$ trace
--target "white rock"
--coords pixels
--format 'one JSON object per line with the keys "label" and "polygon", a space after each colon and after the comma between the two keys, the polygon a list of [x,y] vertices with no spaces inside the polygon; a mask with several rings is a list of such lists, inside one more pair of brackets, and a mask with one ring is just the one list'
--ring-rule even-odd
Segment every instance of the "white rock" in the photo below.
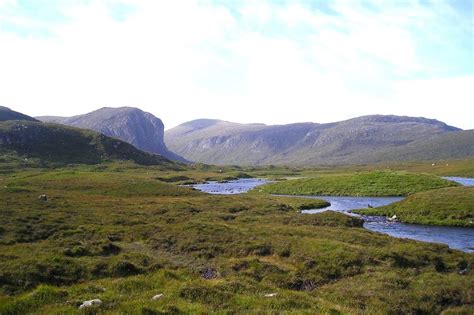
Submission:
{"label": "white rock", "polygon": [[399,218],[395,215],[391,216],[393,217],[388,218],[388,221],[393,222],[397,221],[397,218]]}
{"label": "white rock", "polygon": [[99,299],[92,299],[94,300],[84,301],[82,305],[79,306],[79,309],[82,309],[94,306],[100,306],[102,303],[103,302]]}
{"label": "white rock", "polygon": [[159,294],[154,296],[153,295],[152,300],[158,300],[163,297],[163,294]]}
{"label": "white rock", "polygon": [[277,296],[277,293],[272,293],[268,294],[265,294],[264,297],[273,297]]}

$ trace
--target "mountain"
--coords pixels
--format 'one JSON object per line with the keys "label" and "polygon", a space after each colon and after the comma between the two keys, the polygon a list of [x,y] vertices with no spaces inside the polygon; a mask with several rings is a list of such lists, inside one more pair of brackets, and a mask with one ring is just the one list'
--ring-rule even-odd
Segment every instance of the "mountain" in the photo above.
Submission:
{"label": "mountain", "polygon": [[432,160],[457,158],[470,157],[474,157],[474,130],[464,130],[466,131],[452,132],[427,139],[415,141],[408,144],[399,149],[393,149],[387,150],[378,157],[378,160],[385,160],[389,159],[402,160],[427,160],[427,156]]}
{"label": "mountain", "polygon": [[0,122],[2,121],[15,120],[37,121],[36,119],[18,112],[14,111],[9,108],[1,106],[0,107]]}
{"label": "mountain", "polygon": [[[188,122],[165,132],[165,139],[171,150],[193,161],[214,164],[258,165],[275,164],[311,165],[369,163],[401,159],[405,160],[420,159],[429,159],[445,156],[451,158],[459,158],[472,155],[470,151],[460,147],[473,141],[468,132],[464,135],[461,130],[436,120],[416,117],[372,115],[360,117],[344,121],[324,124],[310,123],[303,123],[284,125],[241,124],[217,120],[202,119]],[[442,136],[466,138],[464,142],[442,140]],[[438,150],[449,152],[441,154]]]}
{"label": "mountain", "polygon": [[93,164],[113,160],[129,160],[141,165],[160,165],[172,167],[178,165],[161,156],[144,152],[139,150],[130,144],[121,140],[115,139],[96,132],[57,124],[51,124],[28,120],[11,120],[0,122],[0,154],[5,155],[14,155],[23,158],[37,158],[44,161],[55,162],[63,164],[74,163],[80,163]]}
{"label": "mountain", "polygon": [[164,135],[164,126],[161,120],[153,115],[136,108],[126,107],[115,108],[105,107],[98,110],[82,115],[70,117],[62,117],[48,116],[38,117],[41,121],[60,124],[97,131],[105,135],[123,140],[133,145],[139,149],[147,152],[159,154],[169,159],[185,162],[185,159],[168,150],[163,139]]}

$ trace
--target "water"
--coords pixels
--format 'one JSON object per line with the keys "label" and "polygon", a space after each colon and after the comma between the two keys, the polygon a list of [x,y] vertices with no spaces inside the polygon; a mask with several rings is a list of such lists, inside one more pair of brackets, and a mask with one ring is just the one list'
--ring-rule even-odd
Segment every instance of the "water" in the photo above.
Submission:
{"label": "water", "polygon": [[267,183],[267,180],[263,179],[249,178],[251,179],[241,179],[220,183],[215,181],[211,181],[203,184],[199,184],[193,185],[193,188],[211,194],[224,194],[224,195],[245,193],[249,191],[254,188]]}
{"label": "water", "polygon": [[319,209],[309,210],[304,210],[303,213],[318,213],[323,212],[329,210],[341,212],[346,212],[357,209],[362,209],[370,207],[379,207],[403,200],[403,197],[362,197],[328,196],[298,196],[300,197],[316,199],[321,199],[327,201],[331,204],[329,207]]}
{"label": "water", "polygon": [[[363,227],[369,230],[382,233],[399,238],[405,238],[427,242],[447,244],[450,248],[461,250],[467,252],[474,252],[474,228],[452,227],[444,227],[401,223],[388,221],[385,217],[377,216],[362,216],[365,222]],[[322,196],[291,196],[326,200],[332,205],[323,209],[306,210],[302,212],[307,213],[319,213],[329,210],[336,211],[351,215],[359,216],[349,211],[371,207],[379,207],[403,200],[403,197],[356,197]],[[224,183],[212,182],[203,184],[193,185],[194,188],[210,194],[236,194],[245,193],[254,188],[267,183],[266,179],[240,179]],[[463,181],[463,185],[474,185],[474,179],[464,178],[456,178],[456,181]],[[455,180],[449,177],[448,180]]]}
{"label": "water", "polygon": [[450,181],[456,182],[464,186],[474,186],[474,178],[455,177],[442,177]]}
{"label": "water", "polygon": [[[364,228],[373,231],[387,234],[393,237],[401,238],[405,238],[427,242],[447,244],[450,248],[461,250],[467,252],[474,252],[474,228],[436,226],[412,224],[408,224],[397,222],[390,222],[386,217],[380,216],[367,216],[363,215],[364,223]],[[403,200],[403,197],[345,197],[323,196],[300,196],[300,197],[320,199],[330,202],[331,206],[325,208],[303,211],[303,213],[318,213],[330,210],[356,216],[360,215],[349,212],[352,210],[367,208],[368,206],[377,207],[383,206]]]}

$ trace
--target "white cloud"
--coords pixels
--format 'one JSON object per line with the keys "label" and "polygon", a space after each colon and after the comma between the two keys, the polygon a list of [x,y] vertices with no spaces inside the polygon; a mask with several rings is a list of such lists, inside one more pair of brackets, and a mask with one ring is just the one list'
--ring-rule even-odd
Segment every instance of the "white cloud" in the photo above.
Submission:
{"label": "white cloud", "polygon": [[[327,122],[364,114],[389,113],[434,117],[468,129],[474,127],[467,117],[474,114],[468,105],[474,101],[468,86],[472,83],[472,76],[415,80],[418,75],[432,71],[417,50],[418,39],[412,30],[438,23],[439,7],[431,10],[416,4],[404,10],[387,2],[381,14],[376,14],[355,2],[336,2],[335,9],[341,14],[332,16],[305,6],[304,2],[292,1],[285,6],[259,1],[247,2],[237,8],[237,14],[227,7],[194,1],[155,1],[149,0],[121,1],[137,7],[124,21],[113,20],[107,2],[95,0],[88,5],[66,7],[63,12],[70,22],[48,25],[53,36],[46,38],[26,37],[0,31],[0,87],[0,103],[32,115],[70,115],[83,113],[104,106],[136,106],[156,114],[169,127],[188,120],[206,117],[245,122],[287,123],[301,121]],[[430,24],[420,26],[420,20]],[[7,0],[0,0],[0,6]]]}

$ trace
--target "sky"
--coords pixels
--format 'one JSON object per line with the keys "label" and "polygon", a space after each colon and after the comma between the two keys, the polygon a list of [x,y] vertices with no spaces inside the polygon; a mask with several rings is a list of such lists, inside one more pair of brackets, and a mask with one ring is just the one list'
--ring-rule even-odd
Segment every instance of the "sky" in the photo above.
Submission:
{"label": "sky", "polygon": [[252,0],[233,1],[153,0],[0,0],[0,104],[33,116],[47,115],[66,116],[81,114],[106,106],[114,107],[127,106],[138,107],[162,119],[167,129],[193,119],[212,118],[244,123],[282,124],[307,121],[324,123],[373,114],[390,114],[434,118],[464,129],[474,129],[474,0]]}

